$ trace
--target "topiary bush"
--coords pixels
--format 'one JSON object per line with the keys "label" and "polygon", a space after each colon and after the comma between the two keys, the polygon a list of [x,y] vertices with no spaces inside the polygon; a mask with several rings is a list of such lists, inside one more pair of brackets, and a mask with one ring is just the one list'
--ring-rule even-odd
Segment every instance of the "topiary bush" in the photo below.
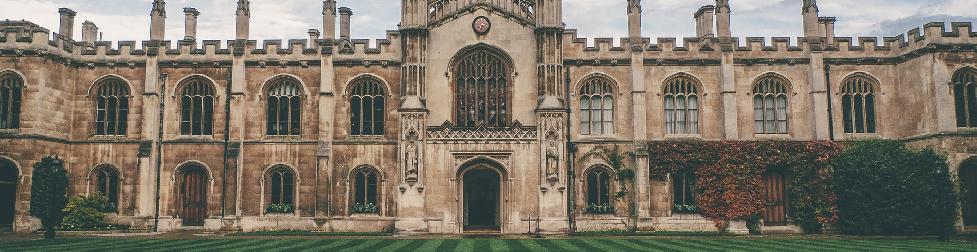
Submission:
{"label": "topiary bush", "polygon": [[68,176],[62,159],[54,156],[46,156],[33,165],[30,208],[30,215],[40,219],[45,232],[44,239],[54,239],[56,235],[55,231],[56,227],[60,225],[64,217],[62,210],[66,204],[67,198]]}
{"label": "topiary bush", "polygon": [[957,215],[956,193],[952,184],[946,159],[932,150],[917,151],[909,149],[901,142],[876,140],[854,143],[843,151],[834,161],[834,183],[838,199],[839,227],[843,233],[861,235],[942,235],[952,231],[954,221]]}

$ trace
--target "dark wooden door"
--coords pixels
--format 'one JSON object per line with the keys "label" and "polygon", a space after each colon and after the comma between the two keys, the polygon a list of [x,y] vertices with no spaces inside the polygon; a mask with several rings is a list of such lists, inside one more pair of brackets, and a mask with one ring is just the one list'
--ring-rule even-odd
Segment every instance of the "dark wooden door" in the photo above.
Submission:
{"label": "dark wooden door", "polygon": [[16,187],[17,187],[18,173],[16,168],[11,164],[4,160],[0,160],[0,230],[7,229],[12,226],[15,215]]}
{"label": "dark wooden door", "polygon": [[783,171],[767,171],[764,177],[766,190],[766,194],[765,198],[766,202],[765,208],[762,214],[762,217],[766,226],[783,226],[787,225],[787,177]]}
{"label": "dark wooden door", "polygon": [[499,191],[500,177],[495,171],[484,169],[475,169],[466,173],[464,180],[465,194],[466,228],[473,229],[497,229],[499,226]]}
{"label": "dark wooden door", "polygon": [[184,225],[191,226],[199,226],[203,224],[207,214],[207,177],[202,168],[196,167],[191,167],[181,176],[180,189],[181,216]]}
{"label": "dark wooden door", "polygon": [[962,207],[962,214],[965,227],[966,226],[977,226],[977,161],[972,161],[963,166],[962,165],[958,175],[965,190],[965,201]]}

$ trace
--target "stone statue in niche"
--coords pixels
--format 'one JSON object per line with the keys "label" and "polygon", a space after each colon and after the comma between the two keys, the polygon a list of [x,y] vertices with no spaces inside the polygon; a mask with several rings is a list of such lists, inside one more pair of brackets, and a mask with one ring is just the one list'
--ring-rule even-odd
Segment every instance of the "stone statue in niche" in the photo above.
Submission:
{"label": "stone statue in niche", "polygon": [[405,180],[408,184],[413,185],[418,181],[418,174],[419,162],[417,140],[417,136],[415,132],[411,132],[408,137],[407,142],[405,149],[405,158],[404,160],[406,173]]}
{"label": "stone statue in niche", "polygon": [[546,161],[546,180],[551,186],[556,184],[559,180],[559,150],[557,144],[556,137],[552,133],[547,136]]}

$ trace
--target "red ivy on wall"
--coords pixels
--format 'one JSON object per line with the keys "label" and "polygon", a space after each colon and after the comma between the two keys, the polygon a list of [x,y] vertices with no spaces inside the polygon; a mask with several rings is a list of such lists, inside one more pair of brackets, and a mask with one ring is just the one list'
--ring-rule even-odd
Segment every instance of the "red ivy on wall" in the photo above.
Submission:
{"label": "red ivy on wall", "polygon": [[822,141],[800,142],[774,141],[667,141],[648,143],[646,150],[650,158],[651,175],[663,180],[668,174],[693,170],[696,175],[696,185],[699,191],[696,199],[702,210],[702,216],[714,221],[719,229],[726,229],[731,220],[741,220],[760,213],[765,205],[765,190],[763,175],[769,167],[781,167],[789,169],[792,176],[792,182],[789,189],[791,197],[789,206],[792,219],[808,232],[819,232],[823,226],[837,221],[837,199],[831,186],[832,173],[828,164],[841,150],[841,145],[833,142]]}

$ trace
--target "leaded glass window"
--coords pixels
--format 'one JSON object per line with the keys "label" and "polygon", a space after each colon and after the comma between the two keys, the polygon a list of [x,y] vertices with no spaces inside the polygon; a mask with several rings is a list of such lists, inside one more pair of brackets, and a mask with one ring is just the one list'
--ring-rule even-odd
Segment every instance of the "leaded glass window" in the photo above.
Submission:
{"label": "leaded glass window", "polygon": [[788,134],[788,95],[787,82],[781,78],[773,76],[766,76],[757,81],[753,89],[755,130],[755,134]]}
{"label": "leaded glass window", "polygon": [[665,125],[667,134],[699,134],[699,92],[697,82],[692,78],[685,76],[681,76],[670,80],[665,86],[664,95]]}
{"label": "leaded glass window", "polygon": [[609,79],[601,77],[595,77],[589,79],[582,87],[580,94],[580,122],[582,135],[610,135],[614,134],[614,101],[613,90]]}
{"label": "leaded glass window", "polygon": [[213,134],[213,120],[216,95],[212,84],[208,79],[197,77],[192,77],[184,81],[181,93],[181,134],[188,136],[208,136]]}
{"label": "leaded glass window", "polygon": [[960,70],[953,76],[953,88],[957,125],[958,127],[971,128],[977,127],[977,70],[969,68]]}
{"label": "leaded glass window", "polygon": [[95,135],[106,136],[122,136],[126,135],[128,118],[130,91],[127,84],[123,80],[113,77],[109,77],[99,81],[96,92],[95,103],[96,107],[95,118]]}
{"label": "leaded glass window", "polygon": [[845,133],[877,133],[875,105],[876,99],[874,87],[875,83],[874,81],[865,76],[857,75],[846,80],[843,85],[841,98],[843,122]]}
{"label": "leaded glass window", "polygon": [[[294,205],[295,181],[295,177],[292,171],[288,167],[278,166],[269,171],[268,177],[271,186],[269,191],[270,197],[270,204],[289,205]],[[290,208],[294,210],[294,207]]]}
{"label": "leaded glass window", "polygon": [[21,105],[24,87],[24,80],[19,76],[10,72],[0,73],[0,129],[15,129],[19,128],[21,111]]}
{"label": "leaded glass window", "polygon": [[294,79],[285,77],[275,79],[268,90],[267,107],[267,135],[272,136],[278,136],[291,135],[296,136],[301,134],[301,109],[302,105],[301,96],[302,93],[300,84]]}
{"label": "leaded glass window", "polygon": [[351,129],[350,134],[354,136],[379,136],[384,134],[385,115],[385,101],[386,93],[380,81],[371,77],[360,77],[353,81],[350,94],[350,125]]}
{"label": "leaded glass window", "polygon": [[467,53],[456,63],[454,71],[455,85],[455,109],[456,125],[466,127],[473,127],[481,125],[489,127],[505,127],[509,122],[508,105],[511,69],[502,56],[487,50],[477,50]]}

